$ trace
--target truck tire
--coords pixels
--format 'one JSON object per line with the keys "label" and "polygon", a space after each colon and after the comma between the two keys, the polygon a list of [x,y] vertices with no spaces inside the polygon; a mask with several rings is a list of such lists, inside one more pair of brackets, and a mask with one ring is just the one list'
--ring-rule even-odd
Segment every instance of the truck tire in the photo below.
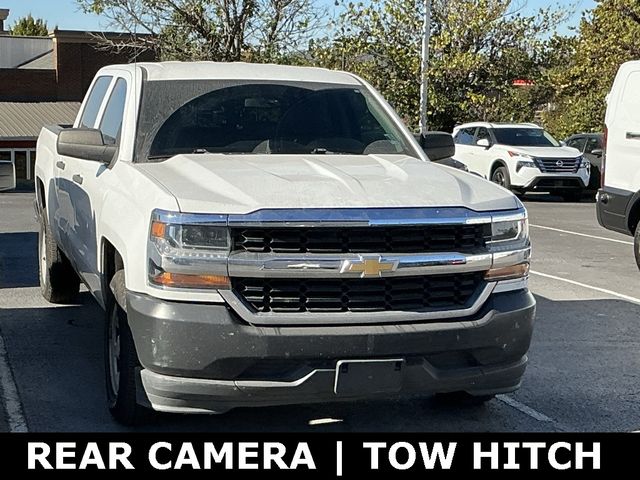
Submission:
{"label": "truck tire", "polygon": [[[127,426],[132,426],[140,424],[148,410],[137,403],[137,373],[140,365],[132,334],[128,324],[127,314],[116,300],[114,295],[108,295],[105,324],[104,347],[105,372],[107,399],[109,410],[114,419],[121,424]],[[124,290],[124,275],[122,270],[114,275],[111,288]]]}
{"label": "truck tire", "polygon": [[640,270],[640,223],[636,228],[634,236],[634,254],[637,266]]}
{"label": "truck tire", "polygon": [[507,167],[501,166],[494,170],[491,176],[491,181],[509,190],[511,189],[510,177]]}
{"label": "truck tire", "polygon": [[52,235],[49,227],[43,215],[40,220],[38,244],[39,262],[39,276],[41,292],[44,298],[49,302],[57,304],[66,304],[73,303],[79,292],[80,280],[77,274],[64,254],[59,248]]}

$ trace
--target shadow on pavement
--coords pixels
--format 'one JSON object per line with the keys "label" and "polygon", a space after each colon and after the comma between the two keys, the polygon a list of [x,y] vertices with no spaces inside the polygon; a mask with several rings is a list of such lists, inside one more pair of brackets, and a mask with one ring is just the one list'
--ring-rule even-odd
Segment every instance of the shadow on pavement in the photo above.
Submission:
{"label": "shadow on pavement", "polygon": [[38,234],[35,232],[12,232],[10,233],[0,233],[0,288],[12,288],[31,287],[39,285],[38,272],[38,256],[37,252]]}

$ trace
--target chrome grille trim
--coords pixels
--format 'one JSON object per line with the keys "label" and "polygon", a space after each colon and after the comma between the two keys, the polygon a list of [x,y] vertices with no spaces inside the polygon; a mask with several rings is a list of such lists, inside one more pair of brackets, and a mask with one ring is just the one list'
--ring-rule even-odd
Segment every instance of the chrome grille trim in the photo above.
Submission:
{"label": "chrome grille trim", "polygon": [[229,276],[233,277],[266,278],[360,278],[360,273],[345,273],[343,268],[346,262],[353,261],[361,261],[371,258],[396,266],[392,271],[381,272],[379,276],[386,277],[419,276],[452,273],[461,273],[490,270],[493,264],[493,254],[483,253],[468,255],[453,253],[414,255],[368,255],[346,254],[314,255],[284,255],[268,254],[240,253],[229,256]]}
{"label": "chrome grille trim", "polygon": [[[537,166],[542,173],[577,173],[580,167],[581,159],[580,157],[572,158],[552,158],[536,157],[534,160]],[[558,165],[558,161],[562,163],[562,165]]]}

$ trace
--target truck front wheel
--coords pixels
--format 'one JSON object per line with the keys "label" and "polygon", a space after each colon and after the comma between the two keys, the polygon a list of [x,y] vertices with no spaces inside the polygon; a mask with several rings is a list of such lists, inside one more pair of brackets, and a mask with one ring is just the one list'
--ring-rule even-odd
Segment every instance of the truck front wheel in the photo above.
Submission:
{"label": "truck front wheel", "polygon": [[[107,399],[110,412],[116,421],[124,425],[131,426],[139,424],[147,410],[137,403],[137,384],[136,379],[139,362],[132,334],[128,324],[127,315],[112,295],[108,302],[105,325],[104,346],[105,371]],[[113,280],[121,280],[115,276]]]}
{"label": "truck front wheel", "polygon": [[48,302],[60,304],[65,304],[72,303],[76,298],[79,292],[80,280],[69,261],[62,252],[53,238],[51,231],[43,215],[40,220],[39,237],[38,241],[39,265],[39,276],[41,291],[43,296]]}

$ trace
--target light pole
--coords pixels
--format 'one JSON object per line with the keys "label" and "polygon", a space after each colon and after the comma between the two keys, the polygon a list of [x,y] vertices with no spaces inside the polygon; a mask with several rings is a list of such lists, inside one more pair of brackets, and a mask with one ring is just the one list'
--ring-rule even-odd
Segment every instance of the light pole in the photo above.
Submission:
{"label": "light pole", "polygon": [[428,120],[427,116],[428,102],[428,82],[429,54],[429,45],[431,33],[431,0],[424,0],[424,18],[421,63],[421,76],[420,99],[420,134],[423,135],[428,131]]}

